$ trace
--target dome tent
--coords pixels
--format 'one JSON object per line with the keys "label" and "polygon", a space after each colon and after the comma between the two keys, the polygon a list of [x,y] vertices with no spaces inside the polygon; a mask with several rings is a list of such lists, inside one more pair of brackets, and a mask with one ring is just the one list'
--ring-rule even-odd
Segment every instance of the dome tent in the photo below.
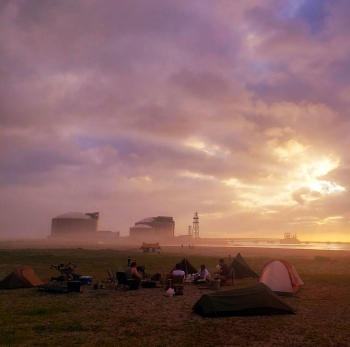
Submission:
{"label": "dome tent", "polygon": [[293,296],[300,290],[300,286],[304,284],[294,267],[286,261],[282,260],[273,260],[264,265],[259,281],[260,282],[266,284],[268,287],[279,295],[289,296]]}

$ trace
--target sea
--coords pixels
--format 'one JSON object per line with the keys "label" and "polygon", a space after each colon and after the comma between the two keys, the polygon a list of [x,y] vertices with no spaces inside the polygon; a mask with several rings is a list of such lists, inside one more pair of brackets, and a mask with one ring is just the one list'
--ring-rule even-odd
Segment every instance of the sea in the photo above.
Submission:
{"label": "sea", "polygon": [[333,243],[317,242],[313,242],[297,244],[281,244],[278,242],[272,243],[268,243],[263,241],[259,242],[245,241],[235,242],[219,245],[222,247],[252,247],[256,248],[287,249],[324,250],[345,251],[350,251],[350,243]]}

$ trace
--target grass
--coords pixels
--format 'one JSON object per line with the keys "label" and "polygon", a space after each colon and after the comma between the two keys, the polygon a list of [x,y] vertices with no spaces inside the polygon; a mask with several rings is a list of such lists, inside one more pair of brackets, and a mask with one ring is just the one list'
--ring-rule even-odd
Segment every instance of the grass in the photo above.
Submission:
{"label": "grass", "polygon": [[[198,345],[205,346],[221,345],[234,346],[261,346],[278,347],[301,346],[305,347],[318,346],[350,346],[350,333],[348,327],[350,316],[350,292],[349,261],[347,257],[336,258],[336,252],[334,257],[300,257],[286,256],[286,260],[293,264],[306,284],[296,298],[282,299],[297,310],[297,315],[289,316],[241,317],[230,317],[214,319],[204,318],[191,313],[191,308],[203,293],[194,286],[187,286],[183,297],[165,297],[163,289],[141,289],[137,292],[109,289],[93,291],[91,286],[84,286],[82,293],[54,294],[39,291],[35,288],[4,291],[0,291],[0,346],[79,346],[88,344],[92,346],[192,346]],[[146,254],[129,251],[101,250],[77,249],[50,249],[0,250],[0,279],[4,277],[18,265],[30,265],[42,280],[46,281],[59,273],[49,265],[71,262],[79,266],[76,272],[82,275],[93,275],[93,283],[101,283],[107,277],[107,269],[125,268],[128,256],[145,266],[148,273],[165,273],[172,269],[175,263],[180,261],[185,255],[175,253]],[[191,264],[197,268],[203,263],[212,271],[218,260],[217,255],[207,254],[203,256],[194,253],[186,255]],[[246,262],[259,274],[266,261],[274,259],[273,255],[246,256],[242,254]],[[253,280],[236,280],[235,288],[246,287],[256,282]]]}

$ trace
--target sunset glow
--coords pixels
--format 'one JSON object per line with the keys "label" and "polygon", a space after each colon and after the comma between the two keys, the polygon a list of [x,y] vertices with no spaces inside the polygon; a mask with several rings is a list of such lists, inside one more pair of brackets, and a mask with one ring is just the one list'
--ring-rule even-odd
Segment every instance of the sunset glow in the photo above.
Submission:
{"label": "sunset glow", "polygon": [[282,238],[285,232],[296,233],[301,240],[350,241],[350,97],[349,1],[248,1],[226,3],[197,0],[189,1],[75,1],[43,2],[12,0],[0,5],[2,42],[0,107],[1,111],[1,237],[45,237],[50,234],[51,218],[64,213],[100,211],[99,229],[117,231],[125,237],[135,222],[149,216],[173,216],[175,223],[175,235],[186,235],[194,213],[199,212],[200,237],[263,237]]}

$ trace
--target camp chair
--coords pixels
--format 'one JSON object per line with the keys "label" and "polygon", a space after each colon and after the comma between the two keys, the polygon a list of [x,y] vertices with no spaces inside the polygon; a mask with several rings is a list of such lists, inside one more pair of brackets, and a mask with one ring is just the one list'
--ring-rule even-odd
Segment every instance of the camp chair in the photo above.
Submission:
{"label": "camp chair", "polygon": [[230,274],[227,278],[226,284],[233,285],[234,285],[235,275],[235,270],[232,266],[230,269]]}
{"label": "camp chair", "polygon": [[183,291],[184,287],[183,284],[184,276],[182,275],[173,275],[171,278],[171,288],[173,288],[175,293],[173,294],[176,295],[183,295]]}
{"label": "camp chair", "polygon": [[116,284],[117,279],[112,270],[107,270],[108,276],[110,276],[106,279],[107,281],[108,283],[109,281],[109,287],[114,286],[115,282]]}
{"label": "camp chair", "polygon": [[117,279],[117,283],[116,290],[117,290],[119,286],[125,289],[126,290],[130,289],[130,286],[135,283],[134,279],[127,279],[125,272],[116,272]]}

